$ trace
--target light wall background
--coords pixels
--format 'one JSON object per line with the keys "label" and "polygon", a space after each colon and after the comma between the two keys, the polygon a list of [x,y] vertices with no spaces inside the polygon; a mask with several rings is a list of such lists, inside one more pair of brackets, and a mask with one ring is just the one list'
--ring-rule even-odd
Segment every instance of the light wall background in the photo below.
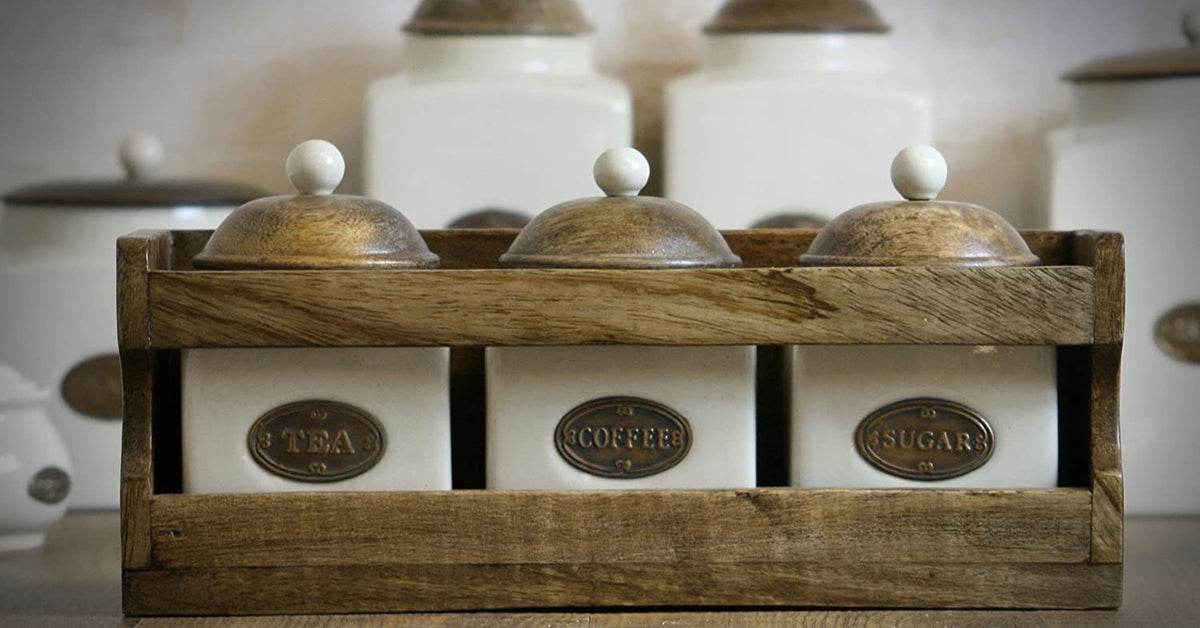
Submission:
{"label": "light wall background", "polygon": [[[159,135],[168,149],[163,175],[241,180],[279,192],[289,191],[282,163],[293,144],[315,136],[335,142],[347,156],[347,176],[340,192],[360,192],[361,112],[364,89],[370,80],[397,71],[402,57],[402,36],[397,29],[414,10],[418,0],[1,0],[0,21],[0,190],[49,179],[119,176],[116,147],[126,133],[143,128]],[[1067,121],[1070,91],[1057,77],[1082,62],[1108,54],[1184,45],[1179,20],[1188,0],[874,0],[879,13],[892,25],[896,52],[904,69],[921,76],[935,104],[937,142],[951,165],[951,177],[943,198],[972,201],[994,208],[1020,227],[1044,227],[1048,161],[1045,133]],[[666,79],[694,69],[699,53],[699,29],[721,0],[578,0],[597,28],[597,63],[603,72],[627,81],[634,90],[638,143],[655,165],[661,152],[661,86]],[[1137,474],[1137,461],[1129,460],[1129,475]]]}

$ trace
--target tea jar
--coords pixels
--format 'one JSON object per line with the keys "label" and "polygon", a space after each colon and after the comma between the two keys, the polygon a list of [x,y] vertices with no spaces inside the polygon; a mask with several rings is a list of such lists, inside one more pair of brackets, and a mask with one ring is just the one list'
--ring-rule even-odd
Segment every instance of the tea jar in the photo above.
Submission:
{"label": "tea jar", "polygon": [[[496,489],[725,488],[755,486],[755,376],[754,347],[588,346],[489,347],[486,351],[486,486]],[[711,225],[690,208],[664,199],[637,196],[650,174],[644,156],[630,147],[607,150],[595,163],[594,177],[606,196],[564,202],[539,214],[521,231],[499,263],[506,268],[578,268],[650,271],[678,268],[737,267],[742,263]]]}
{"label": "tea jar", "polygon": [[106,181],[72,181],[37,184],[15,189],[4,196],[5,207],[0,215],[0,358],[51,392],[46,409],[68,447],[78,473],[72,491],[71,507],[116,509],[119,503],[122,391],[116,336],[116,310],[113,290],[116,283],[116,238],[141,228],[198,229],[215,227],[235,206],[263,194],[255,187],[222,181],[165,179],[153,175],[165,158],[162,143],[152,135],[137,132],[123,140],[118,154],[126,172],[125,178]]}
{"label": "tea jar", "polygon": [[[1057,485],[1058,449],[1056,350],[1054,346],[944,346],[894,345],[796,346],[790,350],[791,484],[809,488],[1051,488]],[[1003,267],[1036,265],[1040,262],[1013,228],[1000,215],[974,204],[934,200],[948,177],[945,161],[932,146],[915,146],[900,152],[892,166],[892,181],[905,200],[861,205],[836,217],[817,236],[799,262],[803,266]]]}
{"label": "tea jar", "polygon": [[1070,124],[1051,133],[1052,169],[1050,223],[1054,229],[1103,229],[1123,232],[1126,250],[1126,330],[1122,355],[1121,406],[1124,456],[1133,472],[1127,474],[1127,505],[1132,512],[1189,513],[1200,511],[1200,491],[1176,479],[1200,476],[1200,461],[1184,444],[1200,440],[1200,427],[1194,419],[1200,400],[1200,275],[1194,271],[1200,264],[1196,240],[1200,230],[1200,65],[1200,10],[1194,9],[1183,17],[1183,31],[1191,45],[1096,60],[1066,74],[1072,96]]}
{"label": "tea jar", "polygon": [[665,196],[695,208],[720,229],[743,229],[767,217],[798,215],[817,221],[830,219],[845,208],[890,194],[885,170],[898,148],[932,141],[930,106],[927,97],[893,67],[889,28],[865,0],[728,0],[704,29],[699,71],[669,82],[664,94]]}
{"label": "tea jar", "polygon": [[624,84],[595,72],[591,27],[573,0],[507,0],[503,2],[479,2],[475,0],[423,0],[406,26],[405,63],[401,73],[372,82],[366,94],[364,132],[366,194],[406,209],[408,217],[420,228],[439,228],[477,211],[489,209],[532,214],[563,198],[579,197],[592,189],[585,172],[597,153],[632,142],[632,98]]}
{"label": "tea jar", "polygon": [[7,364],[0,363],[0,552],[34,549],[43,545],[46,530],[65,513],[73,475],[66,448],[45,411],[44,405],[48,394]]}
{"label": "tea jar", "polygon": [[[437,347],[307,347],[303,348],[192,348],[182,351],[182,431],[183,491],[190,493],[450,489],[449,349]],[[383,272],[414,272],[437,267],[439,260],[400,211],[384,203],[362,197],[332,194],[344,175],[344,159],[331,143],[312,139],[297,146],[287,158],[287,173],[299,194],[258,199],[238,207],[216,230],[192,263],[201,270],[319,270],[329,273],[353,269],[371,269]],[[270,316],[270,304],[263,304],[263,316]]]}

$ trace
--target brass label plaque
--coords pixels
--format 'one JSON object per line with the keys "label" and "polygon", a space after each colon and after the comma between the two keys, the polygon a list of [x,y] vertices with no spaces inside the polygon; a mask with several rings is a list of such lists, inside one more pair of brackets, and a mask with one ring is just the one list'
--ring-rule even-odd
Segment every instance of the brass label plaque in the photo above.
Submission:
{"label": "brass label plaque", "polygon": [[122,416],[122,383],[119,356],[115,354],[106,354],[91,358],[79,363],[70,369],[62,381],[60,390],[65,403],[75,411],[87,417],[111,420],[120,420]]}
{"label": "brass label plaque", "polygon": [[71,483],[69,475],[63,470],[57,467],[51,466],[42,469],[34,475],[27,487],[27,492],[30,497],[40,502],[53,505],[62,502],[69,494]]}
{"label": "brass label plaque", "polygon": [[385,435],[381,424],[367,412],[348,404],[325,400],[305,400],[278,406],[255,421],[248,433],[248,447],[255,461],[266,470],[282,477],[305,482],[331,482],[352,478],[365,472],[381,460],[385,447]]}
{"label": "brass label plaque", "polygon": [[1174,308],[1164,314],[1157,322],[1155,328],[1155,338],[1159,347],[1170,356],[1185,362],[1200,363],[1200,303],[1188,303]]}
{"label": "brass label plaque", "polygon": [[631,479],[655,475],[673,467],[685,458],[690,448],[692,437],[690,425],[684,417],[667,406],[651,400],[631,397],[607,397],[586,402],[568,412],[558,423],[554,436],[556,449],[569,464],[587,473],[601,477]]}
{"label": "brass label plaque", "polygon": [[941,399],[917,398],[892,403],[873,412],[859,424],[856,434],[856,448],[865,460],[885,473],[908,479],[930,481],[948,479],[964,475],[982,466],[990,458],[995,446],[993,431],[984,417],[965,405]]}

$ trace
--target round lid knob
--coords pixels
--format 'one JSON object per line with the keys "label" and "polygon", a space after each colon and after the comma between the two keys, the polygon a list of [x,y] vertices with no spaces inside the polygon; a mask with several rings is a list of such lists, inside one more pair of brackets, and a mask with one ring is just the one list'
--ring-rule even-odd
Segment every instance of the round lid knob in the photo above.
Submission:
{"label": "round lid knob", "polygon": [[340,185],[345,173],[345,161],[338,148],[326,140],[312,139],[297,145],[289,154],[286,161],[286,170],[289,181],[300,194],[329,195]]}
{"label": "round lid knob", "polygon": [[394,268],[399,269],[434,268],[440,263],[411,222],[395,208],[381,202],[357,196],[332,194],[344,175],[345,163],[340,151],[332,144],[323,140],[309,140],[298,145],[290,152],[286,161],[286,173],[299,194],[261,198],[242,205],[231,213],[214,232],[202,251],[192,261],[197,268],[210,269]]}
{"label": "round lid knob", "polygon": [[891,171],[893,183],[906,201],[873,203],[856,207],[836,217],[822,229],[800,260],[800,265],[811,266],[1014,266],[1031,265],[1039,263],[1017,231],[999,215],[983,207],[967,203],[934,201],[946,183],[948,170],[944,157],[931,146],[912,146],[901,151],[893,161]]}
{"label": "round lid knob", "polygon": [[891,29],[878,15],[871,4],[865,0],[727,0],[715,16],[703,29],[706,34],[724,34],[782,32],[816,32],[835,33],[839,32],[886,33]]}
{"label": "round lid knob", "polygon": [[1200,47],[1197,43],[1200,31],[1200,5],[1193,4],[1181,17],[1181,29],[1189,45],[1185,47],[1106,57],[1085,64],[1069,72],[1063,79],[1073,83],[1088,83],[1114,81],[1149,80],[1200,75]]}
{"label": "round lid knob", "polygon": [[163,145],[159,139],[151,133],[140,131],[129,135],[120,143],[119,156],[128,180],[145,179],[162,164],[164,157],[164,150]]}
{"label": "round lid knob", "polygon": [[499,263],[505,267],[654,269],[700,267],[735,267],[741,265],[741,259],[731,251],[720,233],[698,213],[684,205],[660,198],[637,196],[648,180],[650,169],[645,157],[634,148],[615,148],[602,153],[593,166],[593,177],[606,196],[580,199],[559,204],[539,214],[523,229]]}
{"label": "round lid knob", "polygon": [[408,23],[401,29],[405,32],[426,35],[579,35],[591,32],[592,28],[574,1],[568,0],[423,0]]}

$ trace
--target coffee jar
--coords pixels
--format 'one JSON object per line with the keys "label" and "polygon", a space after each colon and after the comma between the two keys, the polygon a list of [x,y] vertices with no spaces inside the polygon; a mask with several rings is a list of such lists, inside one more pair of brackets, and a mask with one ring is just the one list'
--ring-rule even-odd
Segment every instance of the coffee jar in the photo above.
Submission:
{"label": "coffee jar", "polygon": [[[182,351],[183,492],[202,493],[364,490],[443,490],[450,489],[449,350],[441,347],[309,347],[301,348],[192,348]],[[240,206],[219,226],[193,262],[199,270],[377,270],[389,272],[418,272],[438,266],[439,260],[405,216],[387,204],[362,197],[332,194],[344,175],[344,159],[331,143],[312,139],[297,146],[287,158],[287,174],[299,193],[258,199]],[[271,317],[270,303],[262,303],[262,317]]]}
{"label": "coffee jar", "polygon": [[[487,399],[486,444],[487,487],[498,489],[752,488],[755,483],[755,382],[754,347],[742,346],[691,347],[669,346],[572,346],[568,347],[489,347],[486,352]],[[649,177],[649,165],[637,150],[622,148],[608,150],[595,162],[594,177],[605,196],[564,202],[541,213],[526,226],[499,261],[504,268],[620,269],[649,275],[675,268],[739,267],[742,259],[732,253],[721,235],[695,211],[666,199],[636,196]],[[620,309],[620,301],[608,305]]]}
{"label": "coffee jar", "polygon": [[46,409],[64,439],[78,473],[72,491],[72,508],[117,508],[119,501],[122,393],[116,337],[116,311],[113,291],[116,281],[116,238],[143,228],[194,229],[213,228],[237,205],[263,194],[250,186],[220,181],[165,179],[153,175],[164,159],[162,142],[147,133],[136,133],[123,140],[118,154],[127,174],[121,179],[102,181],[68,181],[29,185],[7,193],[0,223],[0,357],[51,393]]}
{"label": "coffee jar", "polygon": [[[1056,350],[1053,346],[816,345],[792,347],[787,364],[791,380],[791,484],[808,488],[1051,488],[1057,485],[1058,441]],[[1000,215],[974,204],[935,200],[947,178],[946,162],[932,146],[916,146],[903,150],[894,160],[891,173],[896,188],[906,200],[862,205],[840,215],[821,231],[798,263],[804,266],[947,267],[985,268],[1039,264],[1021,236]]]}

